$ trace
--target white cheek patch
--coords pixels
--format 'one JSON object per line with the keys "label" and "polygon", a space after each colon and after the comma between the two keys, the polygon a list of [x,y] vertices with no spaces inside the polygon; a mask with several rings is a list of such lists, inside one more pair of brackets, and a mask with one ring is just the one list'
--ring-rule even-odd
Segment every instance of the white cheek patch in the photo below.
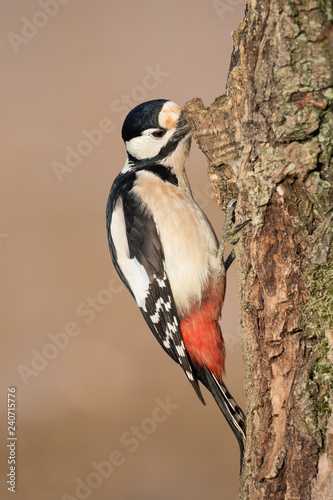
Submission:
{"label": "white cheek patch", "polygon": [[149,277],[143,265],[138,262],[136,258],[129,258],[130,254],[126,232],[126,228],[122,202],[119,200],[113,212],[110,227],[111,235],[116,252],[118,264],[126,279],[133,293],[138,306],[146,310],[145,305],[145,301],[148,293],[149,283]]}
{"label": "white cheek patch", "polygon": [[126,142],[126,148],[129,154],[138,160],[152,158],[158,155],[160,151],[168,142],[170,138],[173,134],[175,130],[168,130],[164,136],[160,139],[152,137],[150,134],[147,134],[132,138],[131,140]]}

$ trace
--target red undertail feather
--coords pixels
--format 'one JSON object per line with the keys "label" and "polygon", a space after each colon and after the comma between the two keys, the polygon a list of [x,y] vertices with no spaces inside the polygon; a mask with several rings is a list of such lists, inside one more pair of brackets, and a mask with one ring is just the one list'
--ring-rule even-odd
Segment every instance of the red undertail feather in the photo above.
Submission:
{"label": "red undertail feather", "polygon": [[222,384],[222,379],[225,372],[225,347],[221,329],[218,322],[223,304],[224,292],[222,287],[215,287],[215,291],[211,289],[205,293],[200,308],[194,306],[188,317],[183,318],[180,322],[180,326],[185,346],[193,364],[202,367],[207,367],[215,376],[218,381]]}

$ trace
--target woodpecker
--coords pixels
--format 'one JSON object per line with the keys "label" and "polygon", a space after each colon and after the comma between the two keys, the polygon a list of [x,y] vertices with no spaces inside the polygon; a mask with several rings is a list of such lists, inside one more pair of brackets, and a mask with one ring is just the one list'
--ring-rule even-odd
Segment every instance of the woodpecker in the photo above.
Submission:
{"label": "woodpecker", "polygon": [[124,166],[112,185],[107,204],[106,215],[109,247],[113,263],[119,276],[135,300],[150,329],[166,353],[181,366],[200,400],[205,404],[199,385],[199,381],[210,391],[239,442],[242,463],[245,437],[245,416],[229,392],[223,380],[225,373],[225,348],[219,321],[225,295],[226,281],[226,271],[235,257],[234,250],[224,262],[225,246],[249,221],[234,225],[233,221],[236,199],[231,200],[227,206],[225,223],[220,243],[209,221],[193,197],[185,169],[185,164],[189,155],[191,140],[191,129],[184,118],[180,106],[169,100],[159,99],[140,104],[129,112],[122,127],[122,135],[127,151],[127,158]]}

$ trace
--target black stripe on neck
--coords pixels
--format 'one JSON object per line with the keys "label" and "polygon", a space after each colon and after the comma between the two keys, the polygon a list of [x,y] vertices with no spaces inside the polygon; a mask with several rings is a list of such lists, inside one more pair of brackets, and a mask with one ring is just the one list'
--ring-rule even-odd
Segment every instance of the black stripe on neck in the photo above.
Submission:
{"label": "black stripe on neck", "polygon": [[174,185],[178,186],[178,181],[177,176],[173,173],[171,172],[171,168],[160,164],[153,164],[155,165],[150,165],[144,166],[136,170],[138,171],[142,170],[149,171],[153,173],[159,177],[165,182],[168,182]]}

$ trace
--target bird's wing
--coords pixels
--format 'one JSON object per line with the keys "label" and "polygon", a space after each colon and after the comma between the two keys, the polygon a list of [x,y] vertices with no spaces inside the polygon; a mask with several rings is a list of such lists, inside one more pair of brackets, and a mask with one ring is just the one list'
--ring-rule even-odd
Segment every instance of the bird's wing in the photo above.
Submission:
{"label": "bird's wing", "polygon": [[193,371],[192,365],[185,347],[181,333],[178,316],[169,280],[164,267],[164,253],[155,220],[142,206],[133,194],[127,191],[127,195],[120,195],[114,207],[111,219],[109,239],[116,268],[122,280],[132,293],[148,325],[156,338],[165,351],[182,367],[200,399],[204,402],[197,379]]}

